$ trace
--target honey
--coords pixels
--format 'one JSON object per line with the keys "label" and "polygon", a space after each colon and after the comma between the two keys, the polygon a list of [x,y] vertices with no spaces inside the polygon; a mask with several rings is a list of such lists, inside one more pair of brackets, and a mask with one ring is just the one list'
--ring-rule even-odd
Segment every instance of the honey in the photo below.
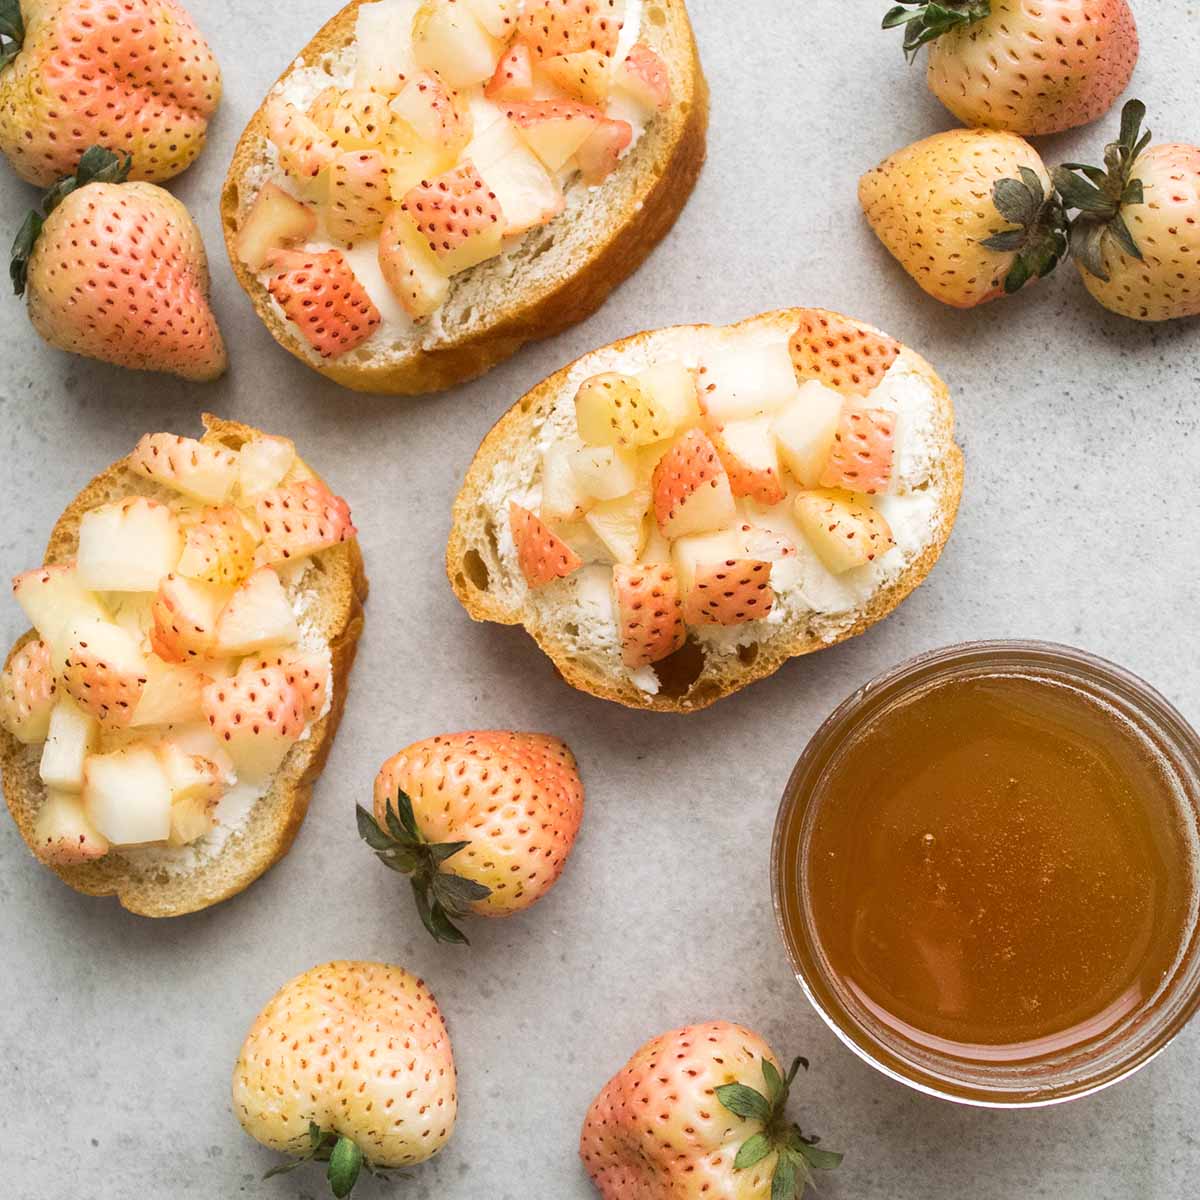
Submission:
{"label": "honey", "polygon": [[1016,669],[983,661],[966,670],[942,672],[871,704],[859,722],[844,723],[801,779],[795,820],[782,819],[777,839],[777,901],[784,933],[810,982],[817,1005],[861,1026],[855,1039],[881,1042],[890,1067],[909,1056],[929,1070],[954,1075],[946,1061],[1012,1069],[1041,1059],[1063,1061],[1139,1022],[1171,989],[1196,927],[1197,819],[1172,756],[1121,699],[1068,673]]}

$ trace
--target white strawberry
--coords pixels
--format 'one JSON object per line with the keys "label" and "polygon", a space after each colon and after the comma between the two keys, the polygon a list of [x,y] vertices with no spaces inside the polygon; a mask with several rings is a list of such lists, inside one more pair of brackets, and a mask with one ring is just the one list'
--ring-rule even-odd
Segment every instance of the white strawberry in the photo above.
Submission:
{"label": "white strawberry", "polygon": [[48,791],[36,817],[31,844],[36,856],[44,862],[56,866],[76,866],[83,865],[105,855],[109,849],[109,843],[92,824],[78,795],[52,789]]}
{"label": "white strawberry", "polygon": [[211,504],[221,504],[228,498],[237,479],[238,455],[225,447],[205,444],[195,439],[164,433],[144,435],[126,461],[131,470],[192,498]]}
{"label": "white strawberry", "polygon": [[211,683],[203,692],[203,708],[210,725],[235,764],[239,777],[252,782],[264,782],[275,772],[305,727],[304,699],[280,666],[240,673],[232,678]]}
{"label": "white strawberry", "polygon": [[273,646],[291,644],[297,640],[299,633],[294,612],[276,572],[270,567],[262,567],[253,573],[234,593],[217,618],[212,652],[220,658],[244,655]]}
{"label": "white strawberry", "polygon": [[0,675],[0,725],[21,742],[28,744],[38,743],[46,738],[56,700],[57,689],[50,647],[45,641],[37,640],[27,643],[12,656]]}

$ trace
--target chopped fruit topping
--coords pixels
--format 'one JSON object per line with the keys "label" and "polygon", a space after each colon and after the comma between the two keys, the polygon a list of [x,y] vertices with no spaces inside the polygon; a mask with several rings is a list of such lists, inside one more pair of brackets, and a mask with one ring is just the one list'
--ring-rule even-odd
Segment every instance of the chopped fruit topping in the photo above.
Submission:
{"label": "chopped fruit topping", "polygon": [[536,516],[513,501],[509,507],[510,525],[522,573],[531,588],[538,588],[571,574],[582,565],[582,560]]}
{"label": "chopped fruit topping", "polygon": [[701,405],[710,419],[718,424],[775,412],[794,398],[797,392],[797,382],[787,346],[782,341],[768,344],[725,346],[706,355],[698,380]]}
{"label": "chopped fruit topping", "polygon": [[585,447],[570,454],[570,465],[580,488],[593,499],[603,501],[619,498],[629,493],[637,484],[637,460],[633,455],[614,447]]}
{"label": "chopped fruit topping", "polygon": [[380,269],[391,292],[409,316],[416,320],[428,317],[444,303],[449,291],[449,280],[438,259],[406,214],[399,208],[392,208],[387,215],[380,236],[378,254]]}
{"label": "chopped fruit topping", "polygon": [[613,71],[613,86],[631,97],[646,118],[669,107],[671,94],[667,70],[661,58],[645,44],[639,42],[632,47],[628,56]]}
{"label": "chopped fruit topping", "polygon": [[551,523],[575,521],[582,517],[587,510],[593,506],[594,498],[582,488],[572,467],[570,450],[560,443],[547,448],[542,461],[542,483],[541,516],[543,520]]}
{"label": "chopped fruit topping", "polygon": [[515,32],[520,6],[520,0],[466,0],[478,21],[492,37],[505,41]]}
{"label": "chopped fruit topping", "polygon": [[412,54],[411,33],[413,10],[410,4],[387,4],[367,3],[357,9],[356,23],[355,86],[373,90],[386,95],[395,94],[418,69]]}
{"label": "chopped fruit topping", "polygon": [[683,645],[686,636],[679,588],[674,569],[667,564],[653,564],[638,567],[619,565],[614,568],[613,577],[622,650],[622,661],[627,667],[636,668],[659,661],[673,653]]}
{"label": "chopped fruit topping", "polygon": [[501,58],[492,79],[485,90],[485,95],[488,99],[501,102],[510,101],[525,101],[533,98],[534,90],[531,55],[528,47],[520,41],[512,45]]}
{"label": "chopped fruit topping", "polygon": [[331,665],[327,655],[293,648],[281,649],[242,663],[238,674],[248,670],[256,671],[271,667],[277,667],[283,670],[288,680],[298,690],[304,705],[306,717],[309,721],[315,721],[323,715],[328,699],[331,674]]}
{"label": "chopped fruit topping", "polygon": [[36,640],[28,643],[15,653],[0,674],[0,725],[22,743],[31,744],[43,741],[47,735],[56,700],[57,690],[50,649],[46,641]]}
{"label": "chopped fruit topping", "polygon": [[[185,724],[202,719],[201,696],[203,687],[209,682],[209,678],[199,667],[164,662],[154,655],[146,659],[146,682],[129,724],[135,727]],[[207,663],[204,670],[217,670],[213,665]]]}
{"label": "chopped fruit topping", "polygon": [[99,724],[95,717],[77,705],[70,697],[62,695],[51,712],[39,769],[40,778],[47,787],[66,792],[78,793],[82,789],[84,761],[96,748],[99,736]]}
{"label": "chopped fruit topping", "polygon": [[98,833],[109,842],[122,845],[146,844],[166,841],[170,832],[171,793],[166,776],[154,751],[147,746],[135,745],[107,754],[88,756],[84,770],[83,809]]}
{"label": "chopped fruit topping", "polygon": [[409,81],[401,92],[388,105],[393,116],[407,123],[420,141],[451,156],[451,165],[470,140],[473,125],[469,113],[459,108],[454,96],[442,81],[435,76],[422,74]]}
{"label": "chopped fruit topping", "polygon": [[205,444],[195,439],[163,433],[144,435],[126,461],[134,472],[192,498],[211,504],[220,504],[228,498],[238,477],[238,455],[224,447]]}
{"label": "chopped fruit topping", "polygon": [[[185,532],[184,545],[175,573],[184,577],[212,584],[237,585],[253,570],[256,540],[247,528],[244,517],[236,508],[226,506],[218,508],[205,508]],[[243,482],[243,496],[250,496]]]}
{"label": "chopped fruit topping", "polygon": [[340,93],[328,117],[328,131],[338,153],[377,148],[386,139],[392,124],[392,116],[385,98],[369,90],[354,88]]}
{"label": "chopped fruit topping", "polygon": [[306,111],[309,118],[323,131],[327,133],[332,129],[342,92],[338,87],[330,86],[323,89],[312,101]]}
{"label": "chopped fruit topping", "polygon": [[294,613],[277,574],[271,567],[261,567],[252,574],[231,597],[217,619],[214,654],[219,657],[229,657],[248,654],[274,646],[294,643],[299,635]]}
{"label": "chopped fruit topping", "polygon": [[215,824],[215,808],[225,790],[223,772],[217,763],[200,755],[189,753],[176,743],[168,741],[159,745],[157,751],[160,763],[166,776],[171,795],[171,827],[167,843],[172,846],[187,845],[208,833]]}
{"label": "chopped fruit topping", "polygon": [[153,626],[150,636],[150,644],[155,654],[166,662],[181,663],[207,656],[215,647],[217,618],[228,597],[228,593],[217,586],[170,574],[163,578],[151,607]]}
{"label": "chopped fruit topping", "polygon": [[50,788],[36,818],[32,841],[34,852],[41,861],[54,866],[76,866],[83,865],[105,855],[109,848],[109,843],[97,830],[88,817],[79,796]]}
{"label": "chopped fruit topping", "polygon": [[750,498],[766,506],[776,505],[786,497],[786,490],[782,481],[775,438],[772,433],[770,417],[731,422],[713,432],[712,440],[729,477],[730,486],[734,496]]}
{"label": "chopped fruit topping", "polygon": [[633,136],[632,128],[626,121],[605,119],[597,123],[576,152],[583,182],[590,186],[600,185],[616,168],[623,152],[630,144]]}
{"label": "chopped fruit topping", "polygon": [[824,565],[835,575],[873,561],[895,545],[890,528],[883,516],[867,504],[860,503],[849,493],[830,490],[803,492],[796,497],[795,510],[797,522]]}
{"label": "chopped fruit topping", "polygon": [[296,460],[295,447],[290,439],[267,435],[261,435],[244,444],[239,451],[238,472],[240,496],[245,500],[277,486],[281,483]]}
{"label": "chopped fruit topping", "polygon": [[331,164],[336,153],[336,148],[331,137],[308,116],[294,105],[275,95],[267,103],[268,136],[278,149],[281,166],[288,174],[301,181],[312,180]]}
{"label": "chopped fruit topping", "polygon": [[675,432],[667,414],[657,406],[652,396],[645,394],[635,379],[615,372],[608,372],[589,378],[582,383],[576,395],[575,404],[578,432],[584,442],[594,446],[637,447],[659,442]]}
{"label": "chopped fruit topping", "polygon": [[801,380],[814,379],[845,395],[866,396],[880,383],[902,349],[900,343],[886,336],[863,329],[836,314],[811,311],[805,313],[789,347],[796,374]]}
{"label": "chopped fruit topping", "polygon": [[798,553],[796,544],[785,536],[744,522],[738,529],[745,552],[749,557],[772,563],[783,559],[795,557]]}
{"label": "chopped fruit topping", "polygon": [[722,529],[732,523],[735,514],[734,501],[728,477],[710,440],[699,429],[692,429],[670,449],[655,469],[653,483],[655,516],[660,530],[668,539]]}
{"label": "chopped fruit topping", "polygon": [[467,153],[499,203],[503,214],[503,236],[508,237],[546,223],[564,211],[565,200],[562,190],[507,118],[496,113],[496,118],[477,133]]}
{"label": "chopped fruit topping", "polygon": [[500,44],[480,23],[467,0],[424,0],[414,19],[412,29],[413,51],[418,62],[428,70],[436,73],[452,87],[461,88],[485,81],[493,75],[500,52]]}
{"label": "chopped fruit topping", "polygon": [[380,314],[351,269],[342,253],[336,249],[313,253],[275,249],[268,258],[268,268],[272,273],[268,286],[270,293],[316,351],[325,357],[343,354],[362,344],[381,323]]}
{"label": "chopped fruit topping", "polygon": [[239,260],[255,273],[265,268],[268,254],[272,249],[284,247],[311,237],[317,228],[317,217],[314,210],[294,198],[274,183],[267,183],[263,187],[246,216],[235,242],[235,252]]}
{"label": "chopped fruit topping", "polygon": [[263,494],[255,502],[255,512],[262,531],[262,543],[256,551],[256,564],[261,565],[303,558],[351,539],[358,533],[352,523],[349,506],[344,499],[331,493],[320,480],[308,479],[284,486]]}
{"label": "chopped fruit topping", "polygon": [[829,460],[842,417],[843,401],[840,395],[815,380],[803,385],[795,399],[775,416],[772,427],[782,459],[795,480],[805,487],[816,487]]}
{"label": "chopped fruit topping", "polygon": [[821,488],[838,488],[862,494],[871,495],[887,491],[892,475],[896,421],[895,413],[881,409],[854,408],[846,406],[834,440],[831,456],[819,480]]}
{"label": "chopped fruit topping", "polygon": [[175,569],[182,551],[183,543],[177,519],[168,505],[140,497],[130,497],[95,508],[84,514],[80,523],[77,567],[80,584],[94,591],[155,591],[162,576]]}
{"label": "chopped fruit topping", "polygon": [[269,667],[240,673],[235,677],[213,683],[203,693],[203,707],[209,723],[235,764],[239,777],[254,782],[264,781],[276,771],[304,728],[304,703],[299,691],[287,678],[281,667]]}
{"label": "chopped fruit topping", "polygon": [[666,362],[648,368],[636,377],[639,385],[667,415],[674,429],[679,430],[698,422],[701,417],[695,374],[680,362]]}
{"label": "chopped fruit topping", "polygon": [[671,558],[676,570],[681,592],[685,596],[692,591],[698,571],[704,566],[748,558],[748,551],[743,538],[733,530],[728,529],[718,532],[677,539],[671,546]]}
{"label": "chopped fruit topping", "polygon": [[505,115],[516,127],[520,135],[550,171],[559,171],[574,156],[598,124],[605,119],[598,109],[578,103],[567,101],[540,100],[525,103],[515,102],[507,104],[504,109]]}
{"label": "chopped fruit topping", "polygon": [[80,584],[75,562],[40,567],[19,575],[13,581],[14,596],[29,620],[44,640],[50,642],[55,662],[59,661],[65,651],[65,634],[76,621],[103,620],[107,615],[97,598]]}
{"label": "chopped fruit topping", "polygon": [[500,253],[504,216],[496,195],[490,191],[474,165],[467,161],[451,171],[432,180],[423,182],[408,192],[400,205],[428,243],[446,273],[452,276]]}
{"label": "chopped fruit topping", "polygon": [[383,225],[385,210],[390,201],[387,164],[383,154],[377,150],[356,150],[339,154],[332,164],[330,178],[330,202],[326,219],[329,232],[333,238],[351,244],[376,237]]}
{"label": "chopped fruit topping", "polygon": [[519,38],[530,46],[539,59],[593,49],[608,57],[616,54],[625,6],[624,0],[529,0],[518,24]]}
{"label": "chopped fruit topping", "polygon": [[568,54],[542,58],[538,64],[540,72],[555,85],[574,98],[586,104],[596,106],[602,105],[609,92],[611,84],[611,67],[609,58],[597,50],[585,50]]}
{"label": "chopped fruit topping", "polygon": [[770,586],[770,564],[764,561],[741,559],[697,566],[693,585],[686,597],[686,619],[690,625],[714,624],[728,626],[765,618],[774,606],[774,595]]}
{"label": "chopped fruit topping", "polygon": [[646,518],[650,501],[649,487],[641,487],[626,496],[598,503],[584,518],[586,524],[600,540],[614,561],[620,563],[633,563],[637,561],[646,541]]}
{"label": "chopped fruit topping", "polygon": [[66,650],[61,676],[64,689],[77,703],[107,727],[123,727],[130,723],[147,681],[147,664],[128,633],[111,622],[92,620],[78,622],[65,635]]}

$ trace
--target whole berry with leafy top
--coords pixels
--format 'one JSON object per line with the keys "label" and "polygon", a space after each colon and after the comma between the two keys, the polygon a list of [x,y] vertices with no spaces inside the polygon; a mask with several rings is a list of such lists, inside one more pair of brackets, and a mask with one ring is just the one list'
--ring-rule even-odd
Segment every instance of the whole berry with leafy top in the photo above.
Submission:
{"label": "whole berry with leafy top", "polygon": [[209,277],[201,235],[184,205],[164,189],[146,182],[128,182],[130,160],[95,146],[83,156],[76,172],[46,192],[41,211],[30,212],[14,243],[10,272],[16,294],[27,295],[30,321],[45,340],[61,349],[129,368],[169,372],[197,382],[217,378],[227,366],[225,347],[208,299]]}
{"label": "whole berry with leafy top", "polygon": [[904,49],[911,62],[923,46],[929,45],[927,79],[930,90],[964,125],[1035,135],[1058,133],[1103,117],[1127,86],[1139,57],[1139,38],[1129,0],[904,0],[888,10],[883,28],[904,27]]}
{"label": "whole berry with leafy top", "polygon": [[586,1169],[603,1200],[713,1200],[798,1200],[811,1180],[811,1171],[838,1167],[843,1155],[819,1148],[817,1138],[806,1134],[786,1116],[789,1094],[804,1060],[797,1058],[786,1075],[762,1037],[738,1025],[718,1021],[674,1030],[647,1042],[603,1089],[586,1114],[579,1149]]}
{"label": "whole berry with leafy top", "polygon": [[222,95],[220,73],[214,55],[184,6],[173,0],[0,0],[0,150],[23,179],[43,188],[75,170],[85,151],[95,144],[130,157],[132,179],[162,182],[180,173],[194,161],[205,144],[208,123]]}
{"label": "whole berry with leafy top", "polygon": [[505,917],[526,909],[545,896],[560,876],[573,845],[583,814],[583,787],[573,755],[564,742],[548,735],[495,731],[479,731],[433,737],[410,746],[385,762],[375,781],[373,814],[358,807],[359,833],[386,866],[409,877],[422,923],[437,941],[466,944],[468,940],[454,922],[470,913],[486,917]]}
{"label": "whole berry with leafy top", "polygon": [[1054,270],[1067,248],[1065,216],[1044,163],[1032,145],[1011,133],[963,129],[937,134],[898,151],[860,179],[859,202],[876,235],[910,275],[929,295],[953,307],[970,308],[1015,292]]}
{"label": "whole berry with leafy top", "polygon": [[347,1197],[364,1168],[371,1172],[420,1164],[438,1152],[452,1135],[457,1111],[456,1076],[451,1044],[441,1012],[425,983],[400,967],[382,963],[335,961],[314,968],[287,983],[262,1010],[248,1033],[235,1066],[232,1083],[233,1111],[246,1132],[264,1145],[293,1159],[267,1172],[267,1177],[295,1169],[310,1161],[325,1162],[332,1195]]}
{"label": "whole berry with leafy top", "polygon": [[1151,132],[1141,132],[1147,109],[1139,100],[1125,105],[1119,138],[1106,148],[1104,168],[1070,163],[1055,170],[1054,180],[1068,210],[1075,210],[1070,229],[1071,252],[1090,293],[1107,309],[1136,320],[1154,322],[1200,315],[1200,147],[1179,143],[1151,145]]}

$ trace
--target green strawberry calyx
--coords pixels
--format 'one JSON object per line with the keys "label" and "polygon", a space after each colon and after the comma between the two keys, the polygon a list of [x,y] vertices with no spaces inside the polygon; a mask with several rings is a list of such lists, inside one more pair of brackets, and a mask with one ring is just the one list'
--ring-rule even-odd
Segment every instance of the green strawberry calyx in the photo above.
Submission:
{"label": "green strawberry calyx", "polygon": [[19,0],[0,0],[0,69],[8,65],[19,53],[22,48],[25,33]]}
{"label": "green strawberry calyx", "polygon": [[906,56],[910,62],[914,60],[921,47],[954,29],[968,26],[991,15],[991,0],[902,0],[898,5],[889,10],[883,19],[882,26],[885,30],[904,25],[905,31],[903,46]]}
{"label": "green strawberry calyx", "polygon": [[1105,148],[1104,168],[1068,162],[1053,171],[1054,182],[1066,209],[1077,211],[1069,226],[1071,255],[1091,274],[1106,283],[1110,277],[1104,262],[1105,239],[1111,237],[1124,253],[1139,261],[1144,257],[1123,216],[1123,206],[1144,204],[1144,187],[1141,179],[1134,176],[1137,161],[1152,139],[1151,131],[1141,132],[1147,108],[1140,100],[1131,100],[1123,108],[1119,139]]}
{"label": "green strawberry calyx", "polygon": [[782,1077],[774,1064],[765,1057],[761,1061],[765,1090],[761,1092],[741,1083],[722,1085],[715,1089],[716,1098],[727,1110],[740,1117],[762,1123],[762,1130],[749,1138],[740,1146],[733,1164],[736,1171],[749,1169],[773,1153],[777,1155],[770,1196],[772,1200],[798,1200],[812,1181],[811,1170],[836,1170],[844,1155],[817,1147],[818,1137],[803,1134],[799,1126],[789,1121],[786,1112],[791,1086],[800,1068],[809,1069],[807,1060],[800,1057],[795,1059],[786,1077]]}
{"label": "green strawberry calyx", "polygon": [[388,803],[383,826],[362,806],[357,807],[358,833],[388,868],[409,877],[422,923],[436,941],[452,944],[469,944],[467,938],[453,921],[470,913],[472,904],[491,896],[491,888],[443,869],[445,862],[469,846],[470,842],[431,843],[423,835],[416,820],[410,797],[399,789]]}
{"label": "green strawberry calyx", "polygon": [[998,213],[1015,227],[998,231],[979,243],[988,249],[1003,253],[1014,253],[1015,257],[1003,283],[1007,294],[1017,293],[1031,280],[1049,275],[1067,253],[1069,248],[1066,215],[1057,192],[1052,188],[1047,190],[1038,174],[1025,165],[1019,168],[1020,179],[1006,178],[996,181],[993,190],[993,201]]}
{"label": "green strawberry calyx", "polygon": [[315,1122],[309,1121],[308,1146],[302,1154],[267,1171],[263,1176],[264,1180],[290,1172],[309,1162],[323,1162],[328,1164],[326,1173],[332,1194],[339,1200],[349,1196],[364,1169],[371,1174],[380,1174],[365,1158],[359,1146],[350,1138],[332,1131],[323,1129]]}
{"label": "green strawberry calyx", "polygon": [[[11,249],[10,264],[10,276],[16,296],[23,295],[27,283],[29,260],[47,217],[69,194],[91,183],[123,183],[128,177],[132,157],[127,154],[123,157],[100,146],[93,146],[84,152],[74,173],[60,180],[43,194],[40,209],[29,211],[15,238]],[[0,32],[3,32],[3,0],[0,0]]]}

